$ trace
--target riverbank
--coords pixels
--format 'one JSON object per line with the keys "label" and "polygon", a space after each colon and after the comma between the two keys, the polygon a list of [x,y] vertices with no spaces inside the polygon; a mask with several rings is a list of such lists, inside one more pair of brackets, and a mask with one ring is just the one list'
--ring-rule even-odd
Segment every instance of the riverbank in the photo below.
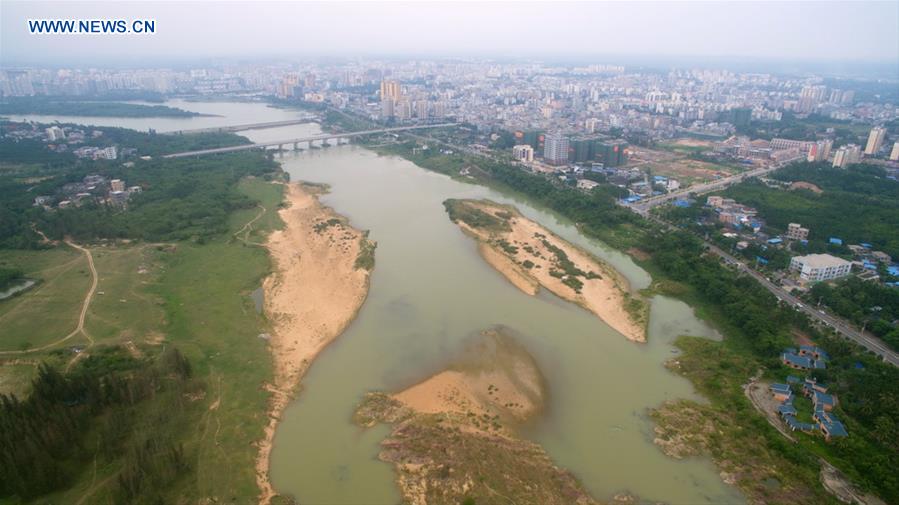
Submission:
{"label": "riverbank", "polygon": [[356,423],[367,428],[379,422],[392,424],[391,434],[381,445],[380,459],[394,465],[397,483],[405,502],[415,505],[443,503],[493,503],[500,497],[511,503],[528,504],[596,504],[570,472],[556,466],[541,446],[516,437],[515,428],[541,411],[546,398],[546,388],[536,362],[504,327],[483,332],[478,339],[469,343],[462,355],[446,369],[396,394],[369,393],[354,415]]}
{"label": "riverbank", "polygon": [[363,304],[368,292],[370,271],[373,266],[374,243],[368,240],[366,233],[352,228],[346,220],[319,202],[318,195],[327,190],[324,186],[299,183],[286,185],[285,192],[286,207],[278,211],[285,228],[270,234],[266,244],[274,263],[274,272],[264,282],[265,312],[273,327],[269,342],[274,364],[274,377],[269,389],[272,395],[265,435],[259,446],[257,465],[257,481],[261,491],[260,503],[267,503],[276,495],[268,478],[269,459],[276,427],[283,411],[298,390],[300,380],[315,357],[347,327]]}
{"label": "riverbank", "polygon": [[563,299],[577,304],[596,315],[610,326],[630,340],[645,343],[648,318],[648,304],[639,295],[631,293],[626,279],[610,266],[581,249],[569,243],[537,223],[525,218],[513,207],[484,200],[449,200],[444,203],[452,220],[466,233],[479,241],[479,250],[486,261],[526,294],[535,295],[541,286]]}

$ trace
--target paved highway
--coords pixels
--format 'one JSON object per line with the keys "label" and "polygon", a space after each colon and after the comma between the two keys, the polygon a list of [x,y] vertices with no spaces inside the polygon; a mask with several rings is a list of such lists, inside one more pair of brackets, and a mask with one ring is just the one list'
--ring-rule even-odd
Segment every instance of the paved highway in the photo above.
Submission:
{"label": "paved highway", "polygon": [[[761,273],[748,266],[741,260],[722,250],[708,241],[704,241],[709,251],[724,259],[726,263],[734,266],[744,273],[751,276],[778,298],[795,309],[804,313],[813,320],[827,325],[846,338],[853,341],[879,356],[885,361],[895,366],[899,366],[899,354],[892,350],[883,342],[872,334],[858,330],[843,319],[809,306],[801,300],[771,281]],[[639,211],[629,206],[625,206],[644,216],[672,230],[677,229],[668,223],[654,216],[649,215],[647,211]]]}
{"label": "paved highway", "polygon": [[759,168],[707,183],[696,185],[663,195],[647,198],[635,203],[630,206],[636,210],[642,215],[651,208],[665,203],[674,199],[686,197],[692,194],[697,195],[715,191],[740,182],[747,178],[762,176],[783,167],[787,163],[780,163],[767,167]]}
{"label": "paved highway", "polygon": [[[790,293],[770,281],[762,274],[754,270],[741,261],[727,253],[708,241],[704,241],[709,250],[723,259],[729,264],[734,265],[744,273],[751,276],[782,301],[801,311],[813,320],[828,325],[840,334],[881,357],[884,361],[899,367],[899,354],[889,348],[880,340],[871,334],[858,330],[842,319],[808,306]],[[649,213],[651,208],[679,196],[709,192],[739,182],[748,177],[754,177],[767,174],[784,166],[787,162],[758,169],[703,185],[688,188],[672,194],[676,196],[655,202],[647,206],[642,206],[646,201],[624,206],[644,217],[652,220],[672,230],[677,229]],[[474,155],[495,159],[492,155],[467,148],[454,145],[432,138],[408,134],[423,141],[433,142]]]}

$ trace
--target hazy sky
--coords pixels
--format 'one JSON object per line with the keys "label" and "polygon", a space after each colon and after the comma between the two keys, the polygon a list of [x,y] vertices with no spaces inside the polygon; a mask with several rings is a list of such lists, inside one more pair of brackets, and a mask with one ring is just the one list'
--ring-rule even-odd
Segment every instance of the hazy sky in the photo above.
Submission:
{"label": "hazy sky", "polygon": [[[899,63],[899,0],[884,2],[599,2],[463,3],[345,2],[313,3],[291,2],[53,2],[0,0],[0,60],[4,65],[52,63],[159,62],[168,59],[184,60],[211,57],[410,54],[471,55],[522,57],[613,55],[737,57]],[[33,35],[28,32],[27,19],[156,19],[155,35]]]}

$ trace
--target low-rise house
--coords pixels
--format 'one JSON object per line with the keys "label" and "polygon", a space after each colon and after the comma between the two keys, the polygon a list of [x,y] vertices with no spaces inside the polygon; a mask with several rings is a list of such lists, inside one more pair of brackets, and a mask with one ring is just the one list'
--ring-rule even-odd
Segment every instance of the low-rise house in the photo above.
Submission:
{"label": "low-rise house", "polygon": [[770,385],[770,389],[775,399],[779,401],[784,402],[790,399],[792,395],[792,392],[790,386],[786,384],[775,383]]}
{"label": "low-rise house", "polygon": [[784,415],[784,419],[788,426],[792,431],[797,431],[810,432],[815,429],[815,425],[810,423],[804,423],[797,420],[794,415]]}
{"label": "low-rise house", "polygon": [[782,363],[791,368],[799,370],[823,369],[827,368],[825,362],[821,360],[817,360],[808,356],[802,356],[790,350],[786,350],[781,356]]}
{"label": "low-rise house", "polygon": [[829,361],[829,356],[822,348],[815,346],[803,345],[799,347],[798,354],[804,356],[809,356],[819,360]]}
{"label": "low-rise house", "polygon": [[813,395],[813,401],[816,409],[820,408],[827,412],[831,411],[833,409],[835,402],[835,398],[831,395],[815,391]]}
{"label": "low-rise house", "polygon": [[839,421],[837,417],[831,413],[827,412],[822,408],[820,409],[816,408],[813,418],[817,423],[820,430],[828,441],[835,437],[838,438],[848,436],[848,432],[843,424]]}

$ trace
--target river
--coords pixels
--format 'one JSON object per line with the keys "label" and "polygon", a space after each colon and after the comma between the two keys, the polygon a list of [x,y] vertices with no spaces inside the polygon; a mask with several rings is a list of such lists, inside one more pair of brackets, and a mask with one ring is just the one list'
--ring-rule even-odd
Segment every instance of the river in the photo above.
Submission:
{"label": "river", "polygon": [[[353,145],[286,154],[278,158],[292,179],[328,183],[332,191],[321,199],[379,243],[369,296],[357,318],[341,336],[319,356],[304,379],[301,395],[285,412],[276,435],[271,465],[271,478],[276,491],[293,494],[302,503],[355,504],[392,504],[400,501],[392,467],[377,460],[378,444],[389,433],[386,425],[364,430],[351,423],[351,414],[364,394],[373,390],[397,391],[442,369],[474,333],[500,324],[514,329],[540,366],[548,385],[548,406],[540,418],[524,428],[522,435],[541,444],[559,465],[572,471],[596,498],[605,500],[625,491],[646,500],[679,504],[744,503],[741,494],[722,482],[709,458],[674,460],[664,455],[653,443],[653,425],[646,411],[671,398],[700,399],[687,381],[669,372],[662,364],[676,354],[670,342],[681,333],[716,338],[716,332],[695,317],[689,305],[658,295],[652,302],[648,344],[633,344],[583,309],[544,292],[533,298],[516,289],[477,254],[476,244],[449,221],[441,203],[448,198],[487,198],[516,205],[522,213],[611,263],[638,289],[648,285],[651,277],[623,254],[582,236],[569,221],[510,195],[429,172],[401,158],[382,156]],[[261,104],[170,101],[165,104],[223,116],[216,125],[272,121],[296,117],[300,113],[270,108]],[[65,118],[69,121],[164,131],[198,127],[198,119]],[[258,142],[318,132],[318,125],[310,124],[241,133]]]}

